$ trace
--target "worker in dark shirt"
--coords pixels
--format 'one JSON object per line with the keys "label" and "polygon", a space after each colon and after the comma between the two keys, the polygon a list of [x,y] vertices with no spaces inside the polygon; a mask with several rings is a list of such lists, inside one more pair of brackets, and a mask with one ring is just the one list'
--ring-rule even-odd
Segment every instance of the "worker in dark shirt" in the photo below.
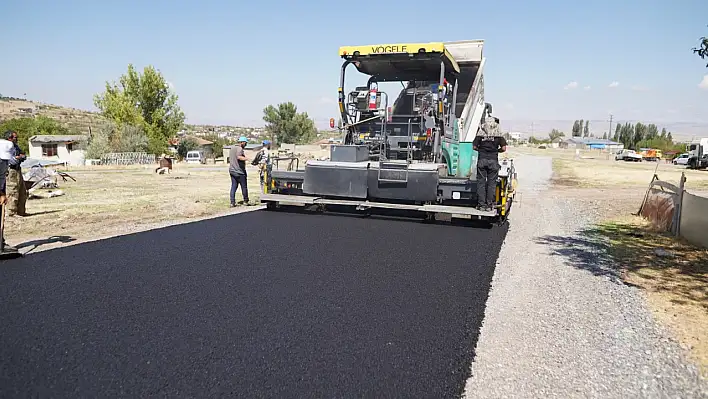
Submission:
{"label": "worker in dark shirt", "polygon": [[19,254],[17,249],[7,244],[4,237],[5,227],[5,217],[7,204],[8,200],[6,194],[6,180],[9,168],[9,162],[14,156],[14,149],[13,144],[11,141],[0,138],[0,258],[5,258],[14,254]]}
{"label": "worker in dark shirt", "polygon": [[230,204],[231,207],[235,207],[237,204],[235,200],[235,194],[239,185],[241,186],[243,201],[239,201],[239,204],[251,205],[247,186],[246,158],[244,149],[248,142],[247,138],[242,135],[239,139],[237,144],[232,147],[229,153],[229,172],[231,179]]}
{"label": "worker in dark shirt", "polygon": [[498,134],[498,118],[492,117],[489,114],[485,119],[481,134],[476,137],[473,142],[473,149],[479,152],[477,164],[477,190],[478,202],[477,209],[484,211],[493,211],[495,204],[495,194],[496,184],[500,167],[498,157],[498,153],[506,151],[507,143],[504,137]]}
{"label": "worker in dark shirt", "polygon": [[25,216],[26,212],[27,191],[25,185],[21,165],[26,160],[26,156],[22,151],[17,143],[18,139],[18,135],[16,131],[7,130],[3,138],[13,143],[14,155],[8,162],[9,171],[6,180],[6,194],[8,198],[7,209],[7,214],[10,216],[14,215]]}

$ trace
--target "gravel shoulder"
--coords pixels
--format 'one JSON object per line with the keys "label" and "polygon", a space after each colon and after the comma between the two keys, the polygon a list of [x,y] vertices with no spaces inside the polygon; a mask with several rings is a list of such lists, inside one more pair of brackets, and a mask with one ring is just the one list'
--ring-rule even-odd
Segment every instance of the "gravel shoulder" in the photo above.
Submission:
{"label": "gravel shoulder", "polygon": [[546,398],[599,397],[607,398],[642,397],[708,397],[708,383],[700,378],[697,368],[687,360],[686,354],[669,332],[654,320],[641,291],[621,283],[613,266],[599,246],[595,252],[590,248],[573,245],[580,231],[594,222],[575,201],[561,196],[547,195],[552,174],[552,159],[520,155],[516,160],[519,175],[521,199],[510,216],[510,228],[497,264],[474,361],[471,366],[472,376],[466,383],[466,396],[471,397],[542,397]]}

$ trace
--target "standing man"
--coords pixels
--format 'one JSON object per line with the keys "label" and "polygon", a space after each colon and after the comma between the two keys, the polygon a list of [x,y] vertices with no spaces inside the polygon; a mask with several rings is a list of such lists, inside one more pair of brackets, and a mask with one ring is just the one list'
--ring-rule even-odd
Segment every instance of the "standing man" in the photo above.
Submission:
{"label": "standing man", "polygon": [[238,140],[238,144],[231,147],[229,154],[229,172],[231,179],[230,204],[231,208],[237,205],[235,201],[235,194],[239,185],[241,186],[243,201],[239,201],[238,205],[244,203],[250,206],[247,185],[246,160],[244,148],[248,142],[248,138],[241,136]]}
{"label": "standing man", "polygon": [[26,208],[27,192],[22,173],[21,164],[26,160],[26,156],[22,152],[18,144],[18,134],[14,131],[6,131],[3,138],[13,143],[13,155],[8,162],[9,171],[6,181],[8,202],[7,207],[7,211],[9,215],[15,215],[26,216]]}
{"label": "standing man", "polygon": [[264,140],[263,143],[262,155],[259,162],[259,166],[260,184],[261,192],[265,193],[265,187],[267,186],[270,179],[270,175],[272,170],[272,165],[270,152],[271,144],[270,140]]}
{"label": "standing man", "polygon": [[19,253],[17,249],[7,244],[6,243],[4,235],[5,231],[5,214],[7,206],[7,197],[5,193],[7,173],[8,173],[9,162],[14,156],[14,147],[11,141],[4,139],[0,139],[0,236],[0,255],[6,256]]}
{"label": "standing man", "polygon": [[473,149],[478,151],[479,155],[477,163],[477,190],[478,202],[477,209],[484,211],[493,211],[495,204],[495,197],[496,183],[500,167],[498,159],[498,153],[506,151],[507,143],[503,136],[500,135],[498,127],[499,119],[491,116],[489,112],[485,117],[484,123],[482,127],[482,133],[476,137],[473,142]]}

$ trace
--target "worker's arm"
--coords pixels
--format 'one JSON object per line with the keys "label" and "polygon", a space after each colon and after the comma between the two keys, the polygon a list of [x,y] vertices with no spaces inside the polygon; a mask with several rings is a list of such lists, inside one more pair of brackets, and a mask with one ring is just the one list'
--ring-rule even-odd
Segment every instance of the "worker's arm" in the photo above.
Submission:
{"label": "worker's arm", "polygon": [[499,152],[501,153],[506,152],[507,148],[507,143],[504,137],[500,137],[500,148]]}
{"label": "worker's arm", "polygon": [[246,161],[247,159],[243,150],[244,149],[240,149],[237,154],[236,159],[242,161]]}
{"label": "worker's arm", "polygon": [[473,150],[478,151],[479,142],[480,140],[480,136],[477,136],[473,141]]}

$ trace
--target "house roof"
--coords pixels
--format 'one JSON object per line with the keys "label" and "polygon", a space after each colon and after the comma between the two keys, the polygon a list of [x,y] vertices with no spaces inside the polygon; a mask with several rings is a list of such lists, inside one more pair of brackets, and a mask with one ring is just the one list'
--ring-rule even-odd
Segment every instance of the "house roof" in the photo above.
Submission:
{"label": "house roof", "polygon": [[201,146],[214,144],[212,143],[214,142],[207,140],[203,139],[199,137],[192,136],[188,136],[188,137],[196,142],[196,143]]}
{"label": "house roof", "polygon": [[87,139],[87,136],[83,135],[36,135],[29,138],[29,142],[46,143],[55,143],[70,142],[81,141]]}
{"label": "house roof", "polygon": [[611,140],[599,138],[587,137],[572,137],[563,141],[570,143],[579,144],[591,145],[595,144],[614,145],[619,145],[620,143],[615,142]]}
{"label": "house roof", "polygon": [[[194,141],[199,146],[211,145],[214,142],[207,140],[203,139],[199,137],[193,136],[185,136],[184,139],[190,139]],[[180,139],[178,138],[173,138],[175,139],[170,139],[169,142],[172,145],[179,145]]]}

